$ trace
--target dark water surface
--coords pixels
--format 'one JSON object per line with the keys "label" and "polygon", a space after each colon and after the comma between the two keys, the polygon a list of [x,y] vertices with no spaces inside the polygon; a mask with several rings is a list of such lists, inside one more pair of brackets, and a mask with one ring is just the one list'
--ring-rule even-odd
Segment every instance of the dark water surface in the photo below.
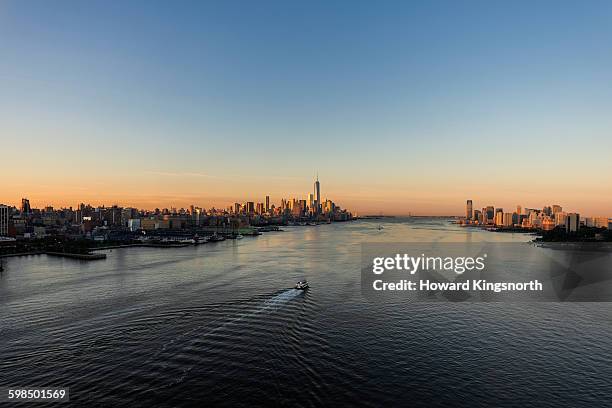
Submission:
{"label": "dark water surface", "polygon": [[[268,233],[258,237],[178,249],[129,248],[112,250],[105,261],[85,262],[42,256],[8,259],[0,281],[0,386],[70,386],[71,405],[94,406],[311,406],[349,404],[356,406],[568,406],[612,406],[612,303],[533,303],[489,304],[370,302],[362,297],[360,285],[360,243],[365,242],[528,241],[530,237],[519,234],[500,234],[462,229],[442,220],[387,220],[380,232],[376,220],[306,227],[287,227],[285,232]],[[290,288],[303,276],[311,282],[311,289],[304,293]]]}

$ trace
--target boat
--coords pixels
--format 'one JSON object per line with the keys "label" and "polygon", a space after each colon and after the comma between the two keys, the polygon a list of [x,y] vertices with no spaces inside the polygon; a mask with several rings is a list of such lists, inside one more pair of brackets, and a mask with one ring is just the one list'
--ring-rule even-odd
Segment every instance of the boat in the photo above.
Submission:
{"label": "boat", "polygon": [[235,235],[237,236],[235,238],[237,239],[241,239],[245,237],[241,234],[237,234],[239,235]]}
{"label": "boat", "polygon": [[379,225],[378,228],[378,230],[382,230],[384,227],[381,225]]}
{"label": "boat", "polygon": [[215,242],[224,241],[225,239],[224,237],[219,235],[215,233],[209,238],[208,242]]}
{"label": "boat", "polygon": [[305,290],[309,288],[309,285],[307,281],[305,280],[301,281],[298,281],[296,285],[295,284],[295,289],[301,290]]}

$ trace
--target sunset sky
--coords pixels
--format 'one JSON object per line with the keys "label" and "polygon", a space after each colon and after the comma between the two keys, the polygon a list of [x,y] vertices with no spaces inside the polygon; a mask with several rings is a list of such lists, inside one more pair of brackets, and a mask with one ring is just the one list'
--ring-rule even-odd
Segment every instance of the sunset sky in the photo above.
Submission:
{"label": "sunset sky", "polygon": [[324,197],[359,213],[413,214],[463,214],[466,199],[473,199],[475,208],[491,205],[508,208],[559,204],[582,215],[612,215],[612,1],[536,2],[443,1],[195,2],[1,1],[0,6],[0,203],[16,205],[27,196],[34,206],[75,206],[82,202],[151,208],[189,205],[225,207],[235,201],[262,201],[267,193],[277,205],[282,197],[305,198],[318,171]]}

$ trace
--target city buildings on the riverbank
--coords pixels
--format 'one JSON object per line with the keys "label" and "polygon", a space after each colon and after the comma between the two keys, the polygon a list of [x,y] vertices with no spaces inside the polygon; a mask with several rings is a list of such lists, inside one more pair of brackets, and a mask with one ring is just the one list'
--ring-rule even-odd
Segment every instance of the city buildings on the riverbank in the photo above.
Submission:
{"label": "city buildings on the riverbank", "polygon": [[581,218],[580,214],[572,212],[565,212],[560,205],[545,206],[541,209],[525,208],[517,204],[516,211],[510,212],[504,212],[503,208],[496,208],[492,206],[483,207],[481,210],[476,210],[472,211],[473,205],[473,200],[466,200],[466,217],[460,222],[465,225],[486,226],[501,228],[513,228],[530,229],[548,231],[558,227],[565,229],[567,233],[577,232],[581,227],[604,228],[612,229],[612,224],[608,217],[603,216],[593,217],[585,217]]}
{"label": "city buildings on the riverbank", "polygon": [[144,210],[116,205],[95,207],[82,203],[76,208],[71,207],[58,209],[48,206],[43,209],[32,208],[28,199],[23,197],[19,208],[0,205],[0,235],[27,239],[58,235],[77,237],[104,237],[112,233],[131,233],[141,231],[190,230],[206,227],[238,228],[248,226],[281,225],[291,223],[347,221],[352,219],[353,215],[330,200],[320,201],[320,184],[317,176],[314,186],[314,191],[305,195],[305,199],[281,199],[279,204],[275,205],[267,195],[262,202],[248,201],[231,205],[224,209],[211,208],[207,209],[193,205],[188,208],[171,208]]}

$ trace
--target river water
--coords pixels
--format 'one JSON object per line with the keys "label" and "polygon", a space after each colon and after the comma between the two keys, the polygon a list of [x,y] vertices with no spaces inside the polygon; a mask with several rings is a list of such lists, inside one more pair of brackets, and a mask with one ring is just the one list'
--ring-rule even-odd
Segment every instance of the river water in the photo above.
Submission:
{"label": "river water", "polygon": [[[444,303],[372,302],[361,296],[360,249],[362,242],[398,242],[529,241],[531,236],[463,229],[444,220],[412,218],[340,223],[310,227],[286,227],[284,232],[178,249],[129,248],[107,251],[107,260],[88,262],[42,256],[10,258],[0,279],[0,386],[69,386],[72,406],[312,406],[349,404],[355,406],[551,406],[612,406],[612,303]],[[306,293],[291,288],[302,277],[312,282]]]}

